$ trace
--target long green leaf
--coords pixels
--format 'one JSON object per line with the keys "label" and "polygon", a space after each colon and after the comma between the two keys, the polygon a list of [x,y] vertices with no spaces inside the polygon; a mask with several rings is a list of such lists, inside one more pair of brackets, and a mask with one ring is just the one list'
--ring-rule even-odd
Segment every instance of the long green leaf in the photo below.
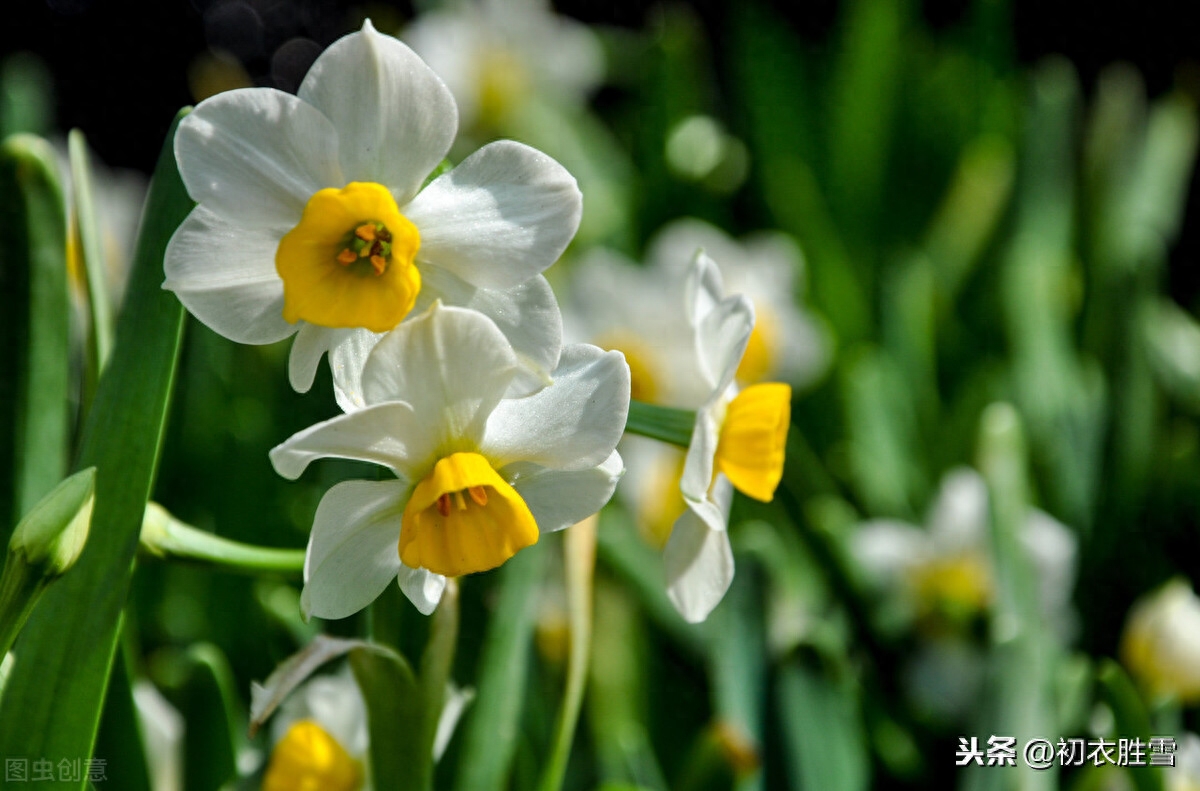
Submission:
{"label": "long green leaf", "polygon": [[68,139],[71,179],[71,195],[74,214],[75,255],[78,268],[83,270],[76,275],[85,278],[89,305],[90,319],[87,329],[87,351],[83,403],[90,403],[99,375],[111,351],[113,339],[113,319],[106,279],[107,269],[101,237],[101,231],[93,199],[92,174],[86,140],[80,129],[70,131]]}
{"label": "long green leaf", "polygon": [[368,724],[370,736],[372,770],[375,787],[382,789],[412,789],[421,787],[410,767],[428,765],[431,759],[430,751],[416,733],[422,720],[423,701],[412,669],[403,657],[389,650],[369,650],[360,647],[349,653],[350,664],[368,707]]}
{"label": "long green leaf", "polygon": [[776,696],[786,753],[788,757],[792,789],[820,789],[824,791],[864,791],[869,786],[870,764],[856,690],[848,681],[837,682],[814,670],[792,663],[780,670]]}
{"label": "long green leaf", "polygon": [[0,708],[0,754],[43,756],[53,761],[91,756],[115,648],[145,506],[152,488],[177,361],[184,313],[175,296],[161,289],[163,255],[170,236],[193,206],[176,171],[172,150],[173,126],[157,165],[139,235],[128,300],[119,325],[113,360],[105,371],[83,435],[79,465],[98,467],[92,537],[74,570],[49,592],[30,620],[15,649],[20,657]]}
{"label": "long green leaf", "polygon": [[0,144],[0,317],[0,393],[0,465],[0,546],[6,545],[15,523],[66,476],[68,456],[68,327],[69,310],[66,268],[66,221],[62,192],[53,149],[44,140],[30,135],[14,135]]}
{"label": "long green leaf", "polygon": [[505,788],[516,747],[533,633],[537,587],[543,560],[541,544],[521,552],[502,567],[500,596],[496,611],[492,614],[482,651],[477,679],[477,697],[463,724],[462,761],[454,781],[457,791],[500,791]]}

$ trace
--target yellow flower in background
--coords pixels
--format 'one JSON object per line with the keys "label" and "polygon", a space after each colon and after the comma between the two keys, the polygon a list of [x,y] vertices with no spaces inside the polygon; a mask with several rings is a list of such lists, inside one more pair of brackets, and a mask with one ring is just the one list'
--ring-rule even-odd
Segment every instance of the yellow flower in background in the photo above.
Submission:
{"label": "yellow flower in background", "polygon": [[198,205],[175,233],[165,256],[165,284],[197,318],[221,335],[241,343],[271,343],[295,334],[288,371],[295,390],[309,389],[321,356],[329,352],[338,401],[346,410],[362,407],[360,368],[380,335],[438,300],[479,311],[493,319],[520,356],[522,367],[512,384],[514,394],[528,394],[546,385],[561,348],[561,320],[553,293],[540,273],[558,259],[578,228],[582,203],[576,180],[555,161],[532,148],[507,140],[484,146],[453,169],[425,183],[444,158],[456,134],[458,114],[452,96],[439,77],[404,44],[376,32],[368,20],[360,31],[337,40],[314,62],[296,96],[265,87],[226,91],[200,103],[181,123],[175,139],[175,153],[183,182]]}
{"label": "yellow flower in background", "polygon": [[347,670],[339,674],[313,677],[288,697],[272,724],[272,746],[262,786],[263,791],[367,791],[370,787],[368,757],[369,739],[365,704],[356,682]]}
{"label": "yellow flower in background", "polygon": [[1151,695],[1173,697],[1188,705],[1200,702],[1200,603],[1186,579],[1174,579],[1136,601],[1127,618],[1120,646],[1120,657],[1130,672]]}

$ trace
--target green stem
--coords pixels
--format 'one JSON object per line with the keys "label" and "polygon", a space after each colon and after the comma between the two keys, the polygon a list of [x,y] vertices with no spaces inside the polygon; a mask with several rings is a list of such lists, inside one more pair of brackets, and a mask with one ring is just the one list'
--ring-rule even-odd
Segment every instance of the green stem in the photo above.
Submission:
{"label": "green stem", "polygon": [[458,635],[460,615],[458,581],[448,577],[446,587],[431,622],[429,639],[421,659],[419,682],[423,704],[423,717],[421,737],[421,756],[423,772],[420,787],[428,789],[433,788],[433,751],[438,725],[445,703],[452,671]]}
{"label": "green stem", "polygon": [[626,428],[626,432],[640,435],[686,448],[690,444],[695,418],[694,411],[673,408],[632,400],[629,406]]}
{"label": "green stem", "polygon": [[195,528],[176,519],[154,502],[147,505],[140,546],[144,553],[162,559],[186,561],[233,572],[251,574],[280,574],[298,577],[303,572],[305,551],[300,549],[283,549],[263,547],[230,540]]}
{"label": "green stem", "polygon": [[34,578],[30,573],[30,567],[26,564],[15,560],[16,553],[10,550],[7,554],[4,571],[0,579],[0,661],[4,658],[13,644],[45,588],[47,584],[45,578]]}
{"label": "green stem", "polygon": [[564,698],[560,709],[552,753],[543,771],[539,785],[539,791],[558,791],[562,786],[579,715],[586,681],[591,650],[593,595],[592,583],[595,565],[597,517],[576,525],[564,533],[564,553],[567,601],[570,623],[570,649]]}

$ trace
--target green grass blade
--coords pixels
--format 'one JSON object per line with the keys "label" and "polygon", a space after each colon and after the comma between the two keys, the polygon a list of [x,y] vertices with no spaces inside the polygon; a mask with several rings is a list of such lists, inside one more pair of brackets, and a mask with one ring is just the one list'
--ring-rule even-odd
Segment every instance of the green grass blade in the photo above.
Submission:
{"label": "green grass blade", "polygon": [[83,437],[79,465],[98,467],[92,538],[72,573],[50,590],[31,618],[16,647],[20,657],[8,686],[0,713],[0,754],[82,758],[91,756],[114,654],[144,510],[152,488],[178,356],[184,313],[175,296],[161,289],[163,252],[172,233],[193,206],[179,178],[172,151],[173,127],[157,164],[138,241],[128,300],[119,325],[113,360],[102,377]]}
{"label": "green grass blade", "polygon": [[825,791],[864,791],[869,787],[870,761],[855,688],[848,680],[837,682],[812,669],[795,663],[781,669],[778,676],[776,696],[792,789],[821,789]]}
{"label": "green grass blade", "polygon": [[476,684],[477,696],[463,723],[461,762],[455,780],[457,791],[500,791],[508,787],[508,776],[517,744],[519,722],[522,712],[537,604],[536,591],[541,578],[544,547],[536,546],[520,552],[500,570],[501,588],[497,609],[491,616],[483,647]]}
{"label": "green grass blade", "polygon": [[81,130],[73,129],[68,136],[68,147],[71,175],[71,200],[74,211],[75,256],[80,273],[85,279],[90,311],[90,320],[87,330],[87,364],[85,368],[85,386],[84,403],[89,403],[101,371],[108,358],[113,342],[113,319],[106,280],[107,264],[104,255],[100,228],[93,199],[92,176],[86,140]]}
{"label": "green grass blade", "polygon": [[432,760],[429,749],[415,731],[420,727],[424,705],[416,679],[410,666],[399,654],[387,649],[356,648],[349,653],[350,664],[367,705],[374,787],[381,789],[420,789],[427,778],[418,778],[411,767],[428,765]]}
{"label": "green grass blade", "polygon": [[14,135],[0,144],[0,317],[0,369],[6,373],[0,379],[0,448],[7,449],[0,456],[0,546],[6,545],[15,523],[66,476],[68,457],[68,374],[69,310],[66,268],[66,217],[54,151],[44,140],[28,135]]}

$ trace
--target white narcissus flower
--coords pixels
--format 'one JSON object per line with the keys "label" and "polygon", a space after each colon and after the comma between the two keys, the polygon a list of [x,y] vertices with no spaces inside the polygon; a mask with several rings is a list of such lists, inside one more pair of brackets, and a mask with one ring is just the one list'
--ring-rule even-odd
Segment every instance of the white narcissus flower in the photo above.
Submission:
{"label": "white narcissus flower", "polygon": [[780,383],[758,383],[739,391],[734,379],[754,325],[754,311],[749,301],[742,295],[726,297],[716,264],[702,252],[694,257],[685,288],[688,322],[692,332],[696,375],[709,395],[696,407],[696,420],[679,485],[688,509],[676,521],[663,551],[669,597],[688,622],[703,621],[724,595],[733,579],[733,557],[725,527],[734,489],[763,502],[771,501],[782,476],[790,414],[791,387]]}
{"label": "white narcissus flower", "polygon": [[349,670],[345,669],[340,674],[313,677],[288,697],[272,723],[272,748],[262,787],[263,791],[293,791],[312,788],[327,791],[369,791],[371,784],[368,758],[369,738],[366,707],[358,686]]}
{"label": "white narcissus flower", "polygon": [[537,394],[520,399],[501,399],[518,369],[518,358],[495,324],[477,312],[435,304],[425,314],[400,326],[374,346],[362,373],[363,408],[301,431],[271,451],[271,460],[280,475],[295,479],[313,458],[336,457],[369,461],[390,468],[397,480],[343,482],[326,493],[317,510],[307,553],[302,605],[306,613],[326,618],[343,618],[367,606],[395,579],[421,612],[430,613],[439,599],[447,577],[492,569],[538,539],[539,533],[565,528],[598,511],[608,501],[624,468],[614,449],[624,430],[629,403],[629,373],[621,354],[585,345],[565,346],[551,384]]}
{"label": "white narcissus flower", "polygon": [[175,140],[176,163],[188,192],[199,204],[175,233],[166,251],[164,287],[174,291],[190,312],[219,334],[238,342],[264,345],[296,334],[288,369],[294,389],[307,391],[322,355],[329,351],[339,403],[347,410],[361,406],[360,363],[379,336],[436,301],[466,306],[489,315],[506,335],[523,365],[511,380],[514,395],[537,391],[557,364],[562,327],[556,300],[541,273],[559,257],[578,228],[582,203],[576,180],[557,163],[535,149],[510,141],[490,143],[423,187],[425,180],[441,164],[457,132],[457,110],[448,88],[405,44],[376,32],[368,20],[360,31],[337,40],[315,61],[295,96],[266,87],[227,91],[202,102],[180,124]]}
{"label": "white narcissus flower", "polygon": [[[879,586],[902,590],[907,605],[918,615],[970,616],[987,608],[996,595],[989,525],[988,486],[976,471],[959,467],[945,474],[940,490],[927,520],[927,529],[895,520],[874,520],[861,524],[849,546],[858,563]],[[1074,629],[1074,614],[1069,603],[1075,575],[1077,543],[1071,531],[1044,512],[1030,508],[1018,538],[1034,566],[1042,615],[1054,633],[1065,643]]]}
{"label": "white narcissus flower", "polygon": [[755,316],[754,327],[737,371],[736,379],[742,386],[772,379],[782,380],[800,386],[813,382],[825,372],[830,358],[830,343],[822,323],[812,314],[799,306],[804,282],[804,257],[792,238],[777,232],[760,232],[736,241],[716,227],[697,219],[683,218],[664,226],[649,243],[647,257],[651,267],[682,277],[700,248],[717,264],[728,292],[746,296],[753,304]]}
{"label": "white narcissus flower", "polygon": [[1129,613],[1121,640],[1120,652],[1123,663],[1151,695],[1175,698],[1186,704],[1200,703],[1200,602],[1186,579],[1174,579],[1138,600]]}
{"label": "white narcissus flower", "polygon": [[494,127],[510,110],[535,94],[578,106],[602,79],[604,70],[603,53],[598,39],[586,25],[553,13],[547,0],[467,0],[449,7],[422,13],[405,32],[404,38],[445,80],[457,100],[463,127]]}

